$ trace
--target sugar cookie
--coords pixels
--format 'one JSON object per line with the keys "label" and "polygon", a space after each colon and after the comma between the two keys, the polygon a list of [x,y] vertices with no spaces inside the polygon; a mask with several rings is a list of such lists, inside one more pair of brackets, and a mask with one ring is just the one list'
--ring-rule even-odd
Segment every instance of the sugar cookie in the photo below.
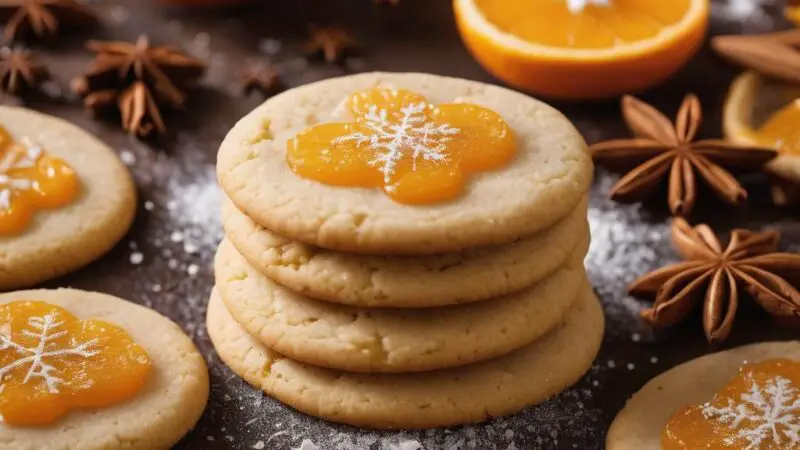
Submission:
{"label": "sugar cookie", "polygon": [[283,286],[308,296],[348,305],[367,307],[407,307],[420,308],[472,302],[502,296],[521,290],[538,282],[563,265],[589,233],[586,219],[588,198],[586,198],[564,218],[546,230],[533,236],[505,245],[468,250],[458,253],[414,257],[366,256],[326,250],[288,239],[261,227],[235,208],[230,201],[223,202],[223,222],[227,237],[251,265]]}
{"label": "sugar cookie", "polygon": [[[0,289],[4,290],[33,285],[78,269],[103,255],[121,239],[130,227],[136,208],[136,195],[131,176],[114,151],[87,132],[61,119],[22,108],[0,106],[0,126],[8,131],[10,141],[0,142],[0,231],[8,231],[0,234]],[[60,176],[69,171],[73,177]]]}
{"label": "sugar cookie", "polygon": [[629,400],[622,411],[616,417],[608,433],[606,443],[609,450],[661,449],[661,433],[670,418],[683,407],[695,404],[702,404],[711,400],[715,393],[735,377],[744,363],[753,363],[770,359],[783,358],[800,361],[800,342],[771,342],[749,345],[700,357],[675,367],[652,379]]}
{"label": "sugar cookie", "polygon": [[572,259],[569,264],[534,286],[509,296],[465,305],[438,308],[390,310],[355,308],[304,297],[278,285],[249,265],[228,241],[222,241],[215,263],[217,289],[232,315],[249,333],[259,337],[266,346],[293,359],[320,366],[359,372],[404,372],[428,370],[467,364],[501,355],[528,344],[552,329],[569,309],[585,283],[585,272],[582,265],[584,251]]}
{"label": "sugar cookie", "polygon": [[[581,136],[563,115],[543,103],[511,90],[478,82],[432,75],[408,73],[366,73],[308,84],[273,97],[238,122],[225,138],[219,150],[217,168],[220,185],[237,207],[261,226],[288,238],[326,248],[349,252],[379,254],[429,254],[460,251],[468,248],[508,243],[544,230],[557,222],[575,208],[588,189],[593,173],[592,161]],[[488,110],[487,115],[508,125],[517,149],[513,158],[490,170],[462,176],[451,174],[464,189],[463,193],[449,200],[421,207],[396,202],[380,189],[336,186],[302,177],[294,171],[287,160],[287,151],[309,126],[331,122],[352,122],[352,117],[342,113],[344,101],[360,91],[378,87],[412,91],[408,96],[436,105],[469,103]],[[420,175],[437,171],[435,161],[441,156],[429,155],[411,170]],[[426,127],[413,130],[418,136],[429,136],[428,129],[437,125],[425,120]],[[425,194],[429,186],[421,177],[414,189]],[[337,159],[328,166],[334,175],[343,163]],[[354,181],[345,175],[337,176],[339,181]],[[304,164],[295,160],[295,166]]]}
{"label": "sugar cookie", "polygon": [[[209,387],[208,373],[204,360],[191,341],[174,323],[154,311],[108,295],[71,289],[17,291],[0,295],[0,304],[6,305],[17,301],[44,302],[63,308],[80,320],[101,320],[124,330],[137,345],[145,350],[152,366],[141,388],[131,398],[109,406],[72,409],[48,426],[14,426],[7,424],[0,425],[0,441],[4,449],[15,450],[81,449],[89,450],[112,449],[144,449],[169,448],[180,440],[195,424],[200,417],[208,399]],[[64,321],[53,321],[45,317],[28,319],[27,328],[44,333],[50,330],[49,338],[54,339],[57,332],[81,330]],[[87,383],[88,388],[94,387],[93,379],[82,371],[66,373],[66,369],[57,367],[49,374],[62,380],[53,382],[56,388],[66,385],[74,390],[77,382]],[[79,336],[69,336],[76,349],[81,345],[87,359],[103,357],[107,348],[105,340],[82,342]],[[128,370],[123,373],[111,373],[116,390],[122,389],[120,383],[131,376]],[[31,378],[30,382],[46,383],[42,376]],[[106,359],[100,359],[102,364],[114,363]],[[25,370],[24,364],[18,370]],[[3,352],[13,351],[7,348]]]}
{"label": "sugar cookie", "polygon": [[305,365],[284,357],[268,349],[244,331],[228,312],[218,294],[212,293],[207,319],[209,335],[221,359],[237,374],[269,395],[303,412],[331,421],[372,428],[433,428],[480,422],[499,416],[510,414],[546,400],[576,382],[589,368],[598,351],[603,336],[604,320],[600,303],[588,287],[584,287],[585,291],[559,327],[541,339],[511,354],[489,361],[452,369],[413,374],[355,374]]}

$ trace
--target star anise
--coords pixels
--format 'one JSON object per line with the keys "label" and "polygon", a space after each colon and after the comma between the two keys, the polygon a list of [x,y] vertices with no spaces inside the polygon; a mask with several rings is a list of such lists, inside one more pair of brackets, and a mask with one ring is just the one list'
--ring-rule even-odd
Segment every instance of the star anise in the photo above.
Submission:
{"label": "star anise", "polygon": [[739,302],[739,289],[743,288],[769,313],[780,318],[800,316],[800,294],[796,287],[800,281],[800,254],[776,252],[780,235],[775,231],[760,232],[738,229],[732,232],[728,245],[723,249],[717,236],[706,224],[692,227],[682,218],[675,218],[672,227],[672,239],[674,247],[686,261],[661,268],[638,279],[629,288],[631,295],[647,298],[656,298],[653,307],[643,312],[643,317],[656,327],[671,326],[687,316],[702,297],[704,304],[703,325],[708,342],[722,342],[730,335]]}
{"label": "star anise", "polygon": [[358,42],[350,33],[343,29],[338,27],[320,27],[312,26],[310,30],[310,38],[305,47],[306,53],[310,56],[321,55],[327,63],[336,63],[341,61],[347,54],[355,49],[359,46]]}
{"label": "star anise", "polygon": [[75,0],[9,0],[0,2],[0,21],[5,22],[4,35],[5,42],[9,42],[31,33],[39,37],[46,37],[55,35],[62,26],[81,27],[95,26],[99,22],[97,11],[84,2]]}
{"label": "star anise", "polygon": [[800,83],[800,29],[780,32],[756,35],[735,35],[715,37],[712,41],[712,46],[718,54],[734,63],[756,71],[770,77],[794,83]]}
{"label": "star anise", "polygon": [[77,94],[83,96],[85,108],[96,113],[117,107],[123,117],[123,128],[133,134],[144,137],[155,131],[163,134],[166,130],[159,111],[159,104],[177,108],[182,107],[186,99],[184,88],[201,77],[207,67],[205,62],[187,55],[169,46],[150,46],[146,37],[142,36],[135,43],[112,41],[107,42],[89,41],[87,47],[97,55],[83,75],[73,80],[72,87]]}
{"label": "star anise", "polygon": [[622,100],[622,112],[628,125],[639,138],[611,140],[595,144],[591,147],[594,159],[598,164],[619,170],[631,170],[611,188],[610,197],[622,201],[639,201],[646,197],[657,187],[664,177],[668,175],[668,205],[674,215],[686,215],[691,212],[697,197],[696,174],[727,203],[736,204],[747,198],[747,193],[727,169],[735,169],[739,171],[757,171],[778,154],[774,149],[736,145],[720,140],[708,140],[694,141],[701,122],[701,106],[696,96],[688,95],[682,103],[674,125],[662,114],[651,106],[631,96],[625,96]]}
{"label": "star anise", "polygon": [[270,95],[275,93],[281,88],[281,80],[277,71],[271,66],[262,62],[253,61],[249,61],[242,75],[242,90],[246,95],[253,91],[257,91],[264,95]]}
{"label": "star anise", "polygon": [[11,49],[7,47],[0,48],[0,88],[4,92],[12,94],[16,94],[26,90],[30,90],[36,87],[42,82],[49,78],[49,72],[46,66],[40,62],[30,50],[17,48]]}

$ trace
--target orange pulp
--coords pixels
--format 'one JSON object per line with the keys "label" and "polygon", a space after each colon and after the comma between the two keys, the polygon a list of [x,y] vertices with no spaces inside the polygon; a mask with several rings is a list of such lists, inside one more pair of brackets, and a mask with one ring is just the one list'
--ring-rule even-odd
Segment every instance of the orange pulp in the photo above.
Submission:
{"label": "orange pulp", "polygon": [[775,113],[756,131],[759,141],[764,145],[770,146],[778,149],[783,153],[800,155],[800,126],[800,99],[797,99],[787,106]]}
{"label": "orange pulp", "polygon": [[567,0],[475,0],[476,4],[483,13],[487,20],[503,31],[526,41],[547,46],[577,49],[608,49],[628,43],[634,43],[655,37],[664,29],[676,24],[682,20],[690,6],[690,0],[651,1],[631,0],[610,0],[608,5],[587,4],[583,10],[574,12],[569,10]]}

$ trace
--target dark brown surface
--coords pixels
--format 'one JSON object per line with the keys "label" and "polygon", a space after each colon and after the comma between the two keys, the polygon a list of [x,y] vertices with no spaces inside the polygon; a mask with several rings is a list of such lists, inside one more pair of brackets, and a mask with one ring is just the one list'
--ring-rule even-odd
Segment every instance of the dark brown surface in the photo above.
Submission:
{"label": "dark brown surface", "polygon": [[[619,205],[603,198],[613,178],[600,171],[592,196],[591,218],[594,241],[587,263],[593,284],[606,305],[608,330],[602,351],[593,369],[576,388],[539,407],[481,426],[416,433],[375,433],[329,424],[299,414],[249,388],[218,362],[204,331],[204,305],[213,282],[211,258],[221,234],[217,214],[219,195],[213,184],[213,166],[217,147],[230,125],[262,101],[259,96],[241,97],[236,83],[246,60],[276,45],[263,38],[279,40],[283,48],[273,58],[288,86],[365,70],[420,71],[497,83],[468,56],[456,34],[448,1],[409,0],[397,9],[374,9],[370,0],[264,1],[256,7],[228,10],[168,9],[144,0],[99,2],[107,22],[92,37],[132,39],[146,31],[155,43],[178,43],[212,63],[204,86],[192,94],[184,113],[166,115],[171,136],[156,145],[146,145],[124,135],[113,121],[95,121],[83,115],[79,99],[33,100],[27,106],[69,119],[102,138],[121,152],[135,174],[141,197],[138,217],[130,235],[106,257],[69,277],[54,281],[48,286],[71,286],[111,293],[152,307],[179,323],[192,336],[209,361],[212,383],[211,400],[197,428],[178,445],[179,449],[263,448],[284,449],[299,447],[306,438],[322,449],[388,449],[406,440],[417,441],[427,449],[466,449],[601,448],[606,429],[627,398],[650,378],[676,364],[713,350],[705,343],[698,315],[673,330],[654,335],[637,316],[644,304],[625,296],[625,285],[637,275],[675,259],[668,242],[666,215],[663,199],[641,206]],[[642,98],[673,113],[686,92],[697,92],[709,113],[702,135],[719,136],[719,110],[728,84],[735,71],[705,49],[679,75]],[[799,213],[772,208],[762,179],[754,177],[744,183],[751,191],[751,202],[740,208],[732,208],[710,199],[697,205],[695,221],[707,221],[722,233],[734,226],[758,228],[769,226],[784,231],[783,248],[800,250]],[[300,55],[307,24],[343,23],[351,27],[365,44],[363,53],[341,67],[305,62]],[[576,123],[589,142],[626,135],[615,101],[591,104],[555,104]],[[771,339],[791,339],[798,331],[777,327],[760,310],[743,308],[727,347]],[[63,87],[92,57],[81,48],[81,37],[61,39],[42,54]],[[721,2],[716,4],[712,33],[764,30],[785,25],[755,12],[741,21],[729,15]]]}

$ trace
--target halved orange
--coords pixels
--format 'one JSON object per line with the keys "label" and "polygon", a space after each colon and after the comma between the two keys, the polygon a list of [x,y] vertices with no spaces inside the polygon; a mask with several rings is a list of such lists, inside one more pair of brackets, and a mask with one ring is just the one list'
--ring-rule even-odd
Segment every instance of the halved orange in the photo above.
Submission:
{"label": "halved orange", "polygon": [[733,142],[747,145],[770,146],[779,150],[781,154],[767,165],[767,171],[772,174],[775,182],[774,199],[779,205],[800,199],[800,86],[783,83],[765,78],[754,72],[744,72],[735,79],[730,88],[723,111],[723,129],[725,137]]}
{"label": "halved orange", "polygon": [[568,99],[600,99],[643,90],[661,82],[682,67],[701,46],[707,29],[710,0],[607,0],[607,6],[590,2],[581,10],[571,10],[567,0],[454,0],[455,15],[461,35],[471,53],[486,70],[512,86],[555,98]]}

